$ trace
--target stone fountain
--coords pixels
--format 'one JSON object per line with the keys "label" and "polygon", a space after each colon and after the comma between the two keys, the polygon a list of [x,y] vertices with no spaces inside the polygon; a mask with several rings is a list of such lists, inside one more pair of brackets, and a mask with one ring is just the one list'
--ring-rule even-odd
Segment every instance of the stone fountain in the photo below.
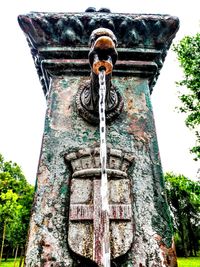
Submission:
{"label": "stone fountain", "polygon": [[[176,256],[172,236],[172,224],[165,194],[162,170],[159,155],[150,96],[163,64],[168,49],[178,29],[179,23],[177,17],[166,15],[128,14],[115,14],[106,9],[102,9],[97,12],[92,7],[81,13],[33,13],[18,16],[19,23],[26,36],[47,102],[44,133],[38,170],[35,196],[30,224],[25,263],[26,267],[97,266],[101,267],[118,266],[150,267],[157,266],[176,267]],[[104,71],[106,88],[105,101],[105,113],[106,127],[102,129],[99,125],[101,112],[99,116],[99,74]],[[100,134],[106,130],[106,159],[104,172],[107,176],[107,187],[102,187],[102,172]],[[102,194],[107,197],[107,213],[102,212],[105,203]]]}

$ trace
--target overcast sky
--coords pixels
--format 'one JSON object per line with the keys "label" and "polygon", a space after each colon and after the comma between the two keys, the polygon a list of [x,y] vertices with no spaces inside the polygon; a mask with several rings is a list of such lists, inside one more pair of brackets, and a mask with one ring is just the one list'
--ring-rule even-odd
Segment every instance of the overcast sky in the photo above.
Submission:
{"label": "overcast sky", "polygon": [[[0,22],[1,40],[0,44],[1,52],[1,76],[0,99],[0,153],[2,153],[6,160],[11,160],[17,162],[22,168],[29,182],[34,184],[35,180],[42,138],[46,105],[45,99],[41,88],[30,52],[24,36],[17,22],[17,15],[27,13],[31,11],[80,12],[84,11],[87,7],[92,6],[97,8],[104,7],[110,8],[112,12],[131,13],[150,13],[175,15],[179,17],[181,22],[181,27],[174,42],[178,41],[185,35],[191,35],[199,31],[199,0],[182,1],[162,0],[146,0],[132,1],[128,0],[118,1],[114,0],[110,1],[98,1],[58,0],[54,1],[36,0],[8,0],[1,2],[1,11]],[[192,156],[189,152],[189,148],[194,145],[194,135],[184,126],[184,115],[176,113],[175,108],[178,104],[177,89],[174,81],[181,80],[182,74],[179,65],[173,52],[170,51],[167,57],[152,96],[152,100],[162,163],[164,172],[169,171],[182,174],[192,179],[195,179],[199,164],[193,161]]]}

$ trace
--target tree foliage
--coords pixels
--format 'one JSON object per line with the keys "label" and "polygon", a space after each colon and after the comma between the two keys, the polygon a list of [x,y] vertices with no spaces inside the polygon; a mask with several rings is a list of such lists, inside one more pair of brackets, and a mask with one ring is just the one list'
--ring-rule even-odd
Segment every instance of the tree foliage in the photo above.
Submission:
{"label": "tree foliage", "polygon": [[[196,157],[195,160],[200,159],[200,133],[198,128],[200,124],[200,33],[198,33],[194,36],[187,36],[182,39],[178,44],[174,46],[174,50],[176,53],[181,66],[183,68],[184,76],[183,80],[177,83],[182,89],[182,91],[180,95],[180,99],[183,105],[180,107],[180,111],[187,114],[186,122],[185,120],[187,126],[195,130],[197,144],[191,150],[192,153],[195,153]],[[183,91],[185,86],[188,90],[184,93]]]}
{"label": "tree foliage", "polygon": [[185,176],[181,175],[175,175],[172,173],[166,173],[165,177],[166,185],[166,189],[168,201],[172,212],[174,224],[175,235],[175,239],[177,251],[178,256],[196,256],[199,249],[200,229],[200,183],[189,180]]}
{"label": "tree foliage", "polygon": [[0,223],[1,227],[0,228],[1,256],[2,258],[3,247],[6,246],[7,248],[24,247],[26,239],[29,221],[31,206],[32,206],[33,194],[34,191],[32,186],[26,181],[25,177],[22,172],[21,168],[15,163],[11,161],[7,162],[3,159],[2,155],[0,153]]}

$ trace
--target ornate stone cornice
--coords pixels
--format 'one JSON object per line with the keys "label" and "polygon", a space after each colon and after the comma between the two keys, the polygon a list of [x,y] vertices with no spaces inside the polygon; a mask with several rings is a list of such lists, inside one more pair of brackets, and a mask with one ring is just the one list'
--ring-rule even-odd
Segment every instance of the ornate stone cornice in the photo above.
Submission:
{"label": "ornate stone cornice", "polygon": [[36,12],[25,15],[20,15],[18,18],[19,23],[26,36],[31,49],[34,60],[45,94],[47,93],[48,89],[49,78],[52,73],[61,74],[67,73],[73,64],[72,73],[74,74],[89,75],[90,69],[86,61],[83,65],[84,60],[88,58],[88,54],[89,50],[88,45],[90,35],[93,30],[102,27],[111,29],[116,36],[118,41],[118,46],[117,48],[119,61],[116,65],[114,70],[113,75],[131,75],[135,76],[146,75],[149,79],[150,90],[151,90],[158,76],[168,49],[179,27],[179,21],[177,17],[166,15],[128,14],[96,12],[70,13],[39,13]]}

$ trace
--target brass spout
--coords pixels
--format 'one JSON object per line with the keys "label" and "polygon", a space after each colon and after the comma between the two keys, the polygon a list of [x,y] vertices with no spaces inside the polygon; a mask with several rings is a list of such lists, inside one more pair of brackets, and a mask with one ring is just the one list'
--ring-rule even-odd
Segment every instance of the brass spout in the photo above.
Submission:
{"label": "brass spout", "polygon": [[94,61],[92,67],[92,71],[97,75],[99,75],[100,70],[105,70],[105,74],[108,75],[112,73],[113,67],[112,60],[110,56],[109,57],[107,60],[99,60],[98,55],[95,55],[94,57]]}
{"label": "brass spout", "polygon": [[114,65],[117,59],[117,53],[116,49],[117,41],[115,36],[111,30],[104,28],[100,28],[98,29],[93,31],[90,38],[90,45],[89,60],[91,67],[92,71],[97,75],[99,74],[99,69],[104,69],[107,75],[111,73],[113,69],[113,65]]}
{"label": "brass spout", "polygon": [[77,104],[78,110],[81,116],[88,121],[92,123],[99,123],[98,103],[99,101],[99,77],[98,77],[100,70],[104,69],[106,76],[106,97],[105,101],[106,107],[106,117],[107,121],[110,121],[119,115],[122,109],[123,105],[123,101],[121,96],[114,86],[112,84],[111,80],[113,68],[116,62],[118,54],[116,50],[117,40],[114,34],[111,30],[104,28],[98,28],[92,32],[89,43],[90,47],[90,51],[88,56],[91,69],[91,79],[89,83],[82,88],[80,90],[77,95]]}
{"label": "brass spout", "polygon": [[112,85],[111,82],[112,73],[113,67],[117,59],[117,55],[116,46],[117,42],[116,38],[114,34],[111,30],[104,28],[98,28],[92,32],[90,39],[90,45],[89,60],[91,68],[91,98],[94,110],[98,111],[99,88],[99,84],[98,75],[100,70],[104,69],[106,76],[106,111],[113,107],[113,98],[111,90]]}

